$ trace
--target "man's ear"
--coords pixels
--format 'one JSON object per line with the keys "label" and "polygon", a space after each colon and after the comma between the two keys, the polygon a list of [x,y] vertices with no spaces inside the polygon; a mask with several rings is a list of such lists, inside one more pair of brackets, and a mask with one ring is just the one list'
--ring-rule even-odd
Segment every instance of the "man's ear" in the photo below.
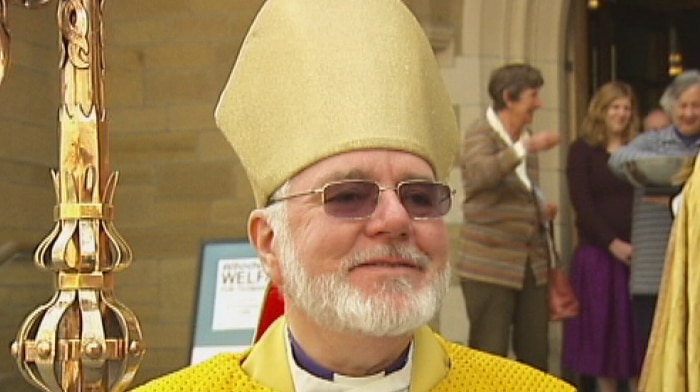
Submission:
{"label": "man's ear", "polygon": [[250,214],[248,222],[248,234],[251,244],[255,247],[260,258],[264,270],[274,284],[278,285],[282,285],[281,262],[278,251],[274,246],[275,233],[267,218],[262,210],[256,209]]}

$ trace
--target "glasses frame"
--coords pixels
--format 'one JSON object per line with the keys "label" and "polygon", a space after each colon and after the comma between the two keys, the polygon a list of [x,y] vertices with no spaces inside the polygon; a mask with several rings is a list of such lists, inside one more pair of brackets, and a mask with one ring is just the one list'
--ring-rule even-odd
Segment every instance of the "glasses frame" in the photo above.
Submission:
{"label": "glasses frame", "polygon": [[[400,203],[412,220],[427,220],[440,219],[449,213],[456,190],[445,183],[427,180],[407,180],[397,183],[396,186],[384,186],[377,181],[358,179],[347,179],[345,180],[331,181],[318,188],[294,193],[276,198],[271,198],[268,205],[301,197],[317,194],[321,194],[321,202],[324,207],[324,213],[335,218],[347,220],[360,220],[369,219],[375,212],[379,202],[382,192],[390,190],[395,192],[400,199],[399,189],[404,185],[411,184],[431,184],[445,186],[449,191],[447,196],[450,200],[450,207],[444,214],[432,217],[413,217],[402,202]],[[336,216],[328,213],[325,207],[326,203],[325,194],[326,189],[331,186],[355,182],[356,183],[374,183],[378,188],[377,200],[371,213],[365,216],[355,217],[348,217]]]}

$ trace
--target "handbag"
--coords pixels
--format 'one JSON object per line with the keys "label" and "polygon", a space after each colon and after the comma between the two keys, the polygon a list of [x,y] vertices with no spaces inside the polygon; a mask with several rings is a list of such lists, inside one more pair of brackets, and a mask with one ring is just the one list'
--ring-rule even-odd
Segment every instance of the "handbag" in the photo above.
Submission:
{"label": "handbag", "polygon": [[554,242],[554,232],[552,222],[545,218],[540,203],[544,198],[541,192],[536,186],[532,186],[532,194],[534,199],[538,223],[541,231],[546,240],[549,263],[548,277],[549,293],[549,300],[550,320],[555,321],[560,321],[569,318],[576,317],[579,313],[579,301],[571,285],[566,271],[561,267],[562,263]]}
{"label": "handbag", "polygon": [[558,321],[577,316],[579,312],[579,302],[575,293],[571,285],[566,271],[561,267],[560,258],[555,246],[552,224],[550,223],[545,225],[546,236],[550,267],[548,274],[550,319],[554,321]]}

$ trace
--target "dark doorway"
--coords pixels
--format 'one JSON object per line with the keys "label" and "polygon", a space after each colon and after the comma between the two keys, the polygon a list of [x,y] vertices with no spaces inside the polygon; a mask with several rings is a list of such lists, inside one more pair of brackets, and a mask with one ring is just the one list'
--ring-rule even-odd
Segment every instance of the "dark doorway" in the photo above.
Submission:
{"label": "dark doorway", "polygon": [[658,104],[658,100],[672,77],[669,73],[669,55],[673,52],[679,52],[682,58],[681,65],[684,70],[700,68],[700,0],[580,0],[589,3],[588,18],[590,69],[590,82],[589,91],[591,95],[600,85],[614,79],[625,81],[633,86],[639,98],[641,114]]}

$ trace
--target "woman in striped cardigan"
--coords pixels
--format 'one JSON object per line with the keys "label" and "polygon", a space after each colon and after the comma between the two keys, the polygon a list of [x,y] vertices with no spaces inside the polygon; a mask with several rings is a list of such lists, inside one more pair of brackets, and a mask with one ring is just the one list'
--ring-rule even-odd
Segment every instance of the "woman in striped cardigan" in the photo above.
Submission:
{"label": "woman in striped cardigan", "polygon": [[560,138],[557,132],[544,130],[529,137],[526,127],[533,121],[534,112],[542,105],[538,93],[544,81],[539,70],[527,64],[509,64],[495,70],[491,76],[488,89],[493,102],[483,117],[477,120],[465,133],[460,160],[464,194],[462,226],[459,257],[454,261],[455,271],[461,280],[470,326],[468,346],[502,356],[508,356],[512,331],[513,350],[518,360],[543,370],[547,370],[548,352],[548,330],[549,310],[547,300],[547,277],[548,263],[546,238],[540,226],[541,221],[552,218],[557,208],[549,206],[549,217],[538,217],[539,211],[548,208],[539,208],[536,193],[536,154],[554,147]]}

